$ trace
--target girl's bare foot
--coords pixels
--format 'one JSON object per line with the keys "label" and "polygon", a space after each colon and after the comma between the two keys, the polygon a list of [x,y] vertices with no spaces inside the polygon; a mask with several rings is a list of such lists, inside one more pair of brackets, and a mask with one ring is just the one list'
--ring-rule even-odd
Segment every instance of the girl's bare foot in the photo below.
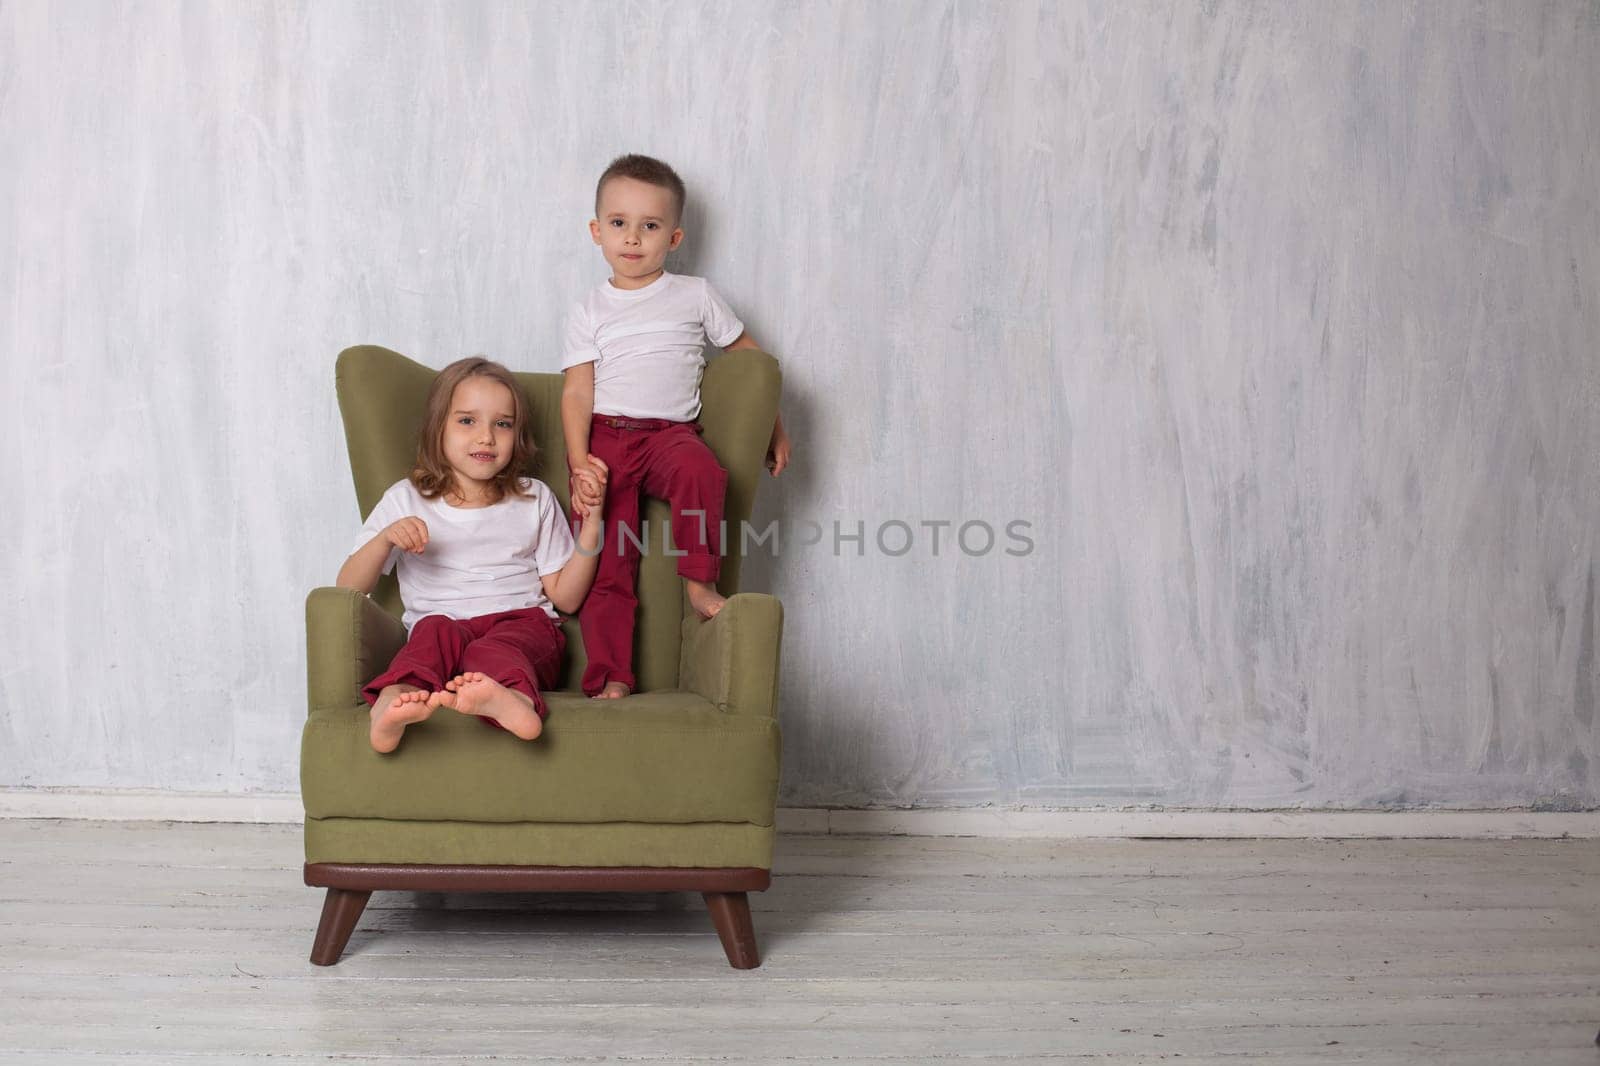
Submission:
{"label": "girl's bare foot", "polygon": [[390,685],[382,689],[370,712],[370,742],[376,752],[391,753],[398,745],[407,726],[424,720],[432,714],[434,708],[426,691],[411,685]]}
{"label": "girl's bare foot", "polygon": [[591,699],[618,699],[628,696],[631,691],[630,687],[623,683],[614,681],[606,684],[600,692]]}
{"label": "girl's bare foot", "polygon": [[688,598],[692,607],[705,619],[713,618],[722,608],[726,600],[711,583],[685,579]]}
{"label": "girl's bare foot", "polygon": [[446,692],[436,693],[429,700],[435,704],[450,707],[462,713],[489,718],[511,733],[525,740],[534,740],[542,734],[542,721],[530,699],[522,693],[502,685],[481,672],[468,672],[458,675],[445,685]]}

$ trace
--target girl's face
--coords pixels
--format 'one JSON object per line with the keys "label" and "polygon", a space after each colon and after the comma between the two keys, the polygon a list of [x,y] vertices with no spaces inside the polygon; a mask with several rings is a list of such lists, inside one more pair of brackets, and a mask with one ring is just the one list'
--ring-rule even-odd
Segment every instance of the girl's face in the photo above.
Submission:
{"label": "girl's face", "polygon": [[456,494],[469,501],[479,498],[483,484],[493,481],[511,459],[516,438],[515,407],[510,390],[504,385],[485,377],[471,377],[455,386],[443,431],[443,451],[445,459],[454,475]]}

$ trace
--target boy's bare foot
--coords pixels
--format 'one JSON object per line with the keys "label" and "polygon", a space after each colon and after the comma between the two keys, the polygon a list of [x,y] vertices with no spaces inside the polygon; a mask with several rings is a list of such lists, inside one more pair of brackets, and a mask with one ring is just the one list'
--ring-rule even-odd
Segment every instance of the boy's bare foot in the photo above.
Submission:
{"label": "boy's bare foot", "polygon": [[618,699],[628,696],[631,691],[630,687],[623,683],[614,681],[606,684],[600,692],[591,699]]}
{"label": "boy's bare foot", "polygon": [[709,620],[719,613],[726,600],[711,583],[686,579],[685,583],[690,604],[702,617]]}
{"label": "boy's bare foot", "polygon": [[468,672],[458,675],[445,684],[446,691],[434,694],[429,700],[437,705],[450,707],[462,713],[489,718],[511,733],[525,740],[534,740],[542,734],[542,721],[530,699],[522,693],[502,685],[481,672]]}
{"label": "boy's bare foot", "polygon": [[370,742],[376,752],[391,753],[398,745],[407,726],[424,720],[432,714],[434,707],[426,691],[411,685],[390,685],[382,689],[370,712]]}

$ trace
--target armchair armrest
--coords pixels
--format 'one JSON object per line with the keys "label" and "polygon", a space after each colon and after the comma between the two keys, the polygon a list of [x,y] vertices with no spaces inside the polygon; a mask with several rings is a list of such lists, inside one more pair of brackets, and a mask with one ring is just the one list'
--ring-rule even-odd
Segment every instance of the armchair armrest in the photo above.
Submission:
{"label": "armchair armrest", "polygon": [[781,603],[770,595],[746,593],[730,597],[716,616],[708,621],[691,614],[683,623],[680,669],[680,687],[700,695],[727,713],[771,716],[775,714],[783,613]]}
{"label": "armchair armrest", "polygon": [[354,589],[334,587],[315,588],[306,600],[308,707],[346,707],[360,700],[359,689],[385,669],[408,638],[403,624],[368,596]]}

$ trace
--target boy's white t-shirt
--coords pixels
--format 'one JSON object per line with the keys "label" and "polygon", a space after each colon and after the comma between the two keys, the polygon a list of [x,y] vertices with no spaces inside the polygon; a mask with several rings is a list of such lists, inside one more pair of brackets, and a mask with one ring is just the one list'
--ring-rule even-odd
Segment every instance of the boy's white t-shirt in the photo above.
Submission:
{"label": "boy's white t-shirt", "polygon": [[538,606],[554,619],[560,617],[544,592],[541,576],[562,569],[575,551],[574,539],[553,492],[539,480],[524,478],[520,481],[529,496],[507,496],[494,505],[478,508],[457,508],[439,498],[425,499],[408,478],[397,482],[387,490],[366,520],[352,554],[395,521],[412,515],[426,522],[429,542],[421,556],[393,548],[384,564],[384,574],[398,566],[398,580],[404,608],[403,622],[409,631],[421,618],[437,613],[460,619]]}
{"label": "boy's white t-shirt", "polygon": [[663,272],[654,282],[636,291],[616,288],[607,280],[590,291],[573,309],[567,321],[562,370],[591,361],[595,364],[594,413],[623,417],[692,421],[700,415],[700,382],[705,363],[703,349],[707,340],[720,347],[735,341],[744,330],[743,324],[706,279]]}

